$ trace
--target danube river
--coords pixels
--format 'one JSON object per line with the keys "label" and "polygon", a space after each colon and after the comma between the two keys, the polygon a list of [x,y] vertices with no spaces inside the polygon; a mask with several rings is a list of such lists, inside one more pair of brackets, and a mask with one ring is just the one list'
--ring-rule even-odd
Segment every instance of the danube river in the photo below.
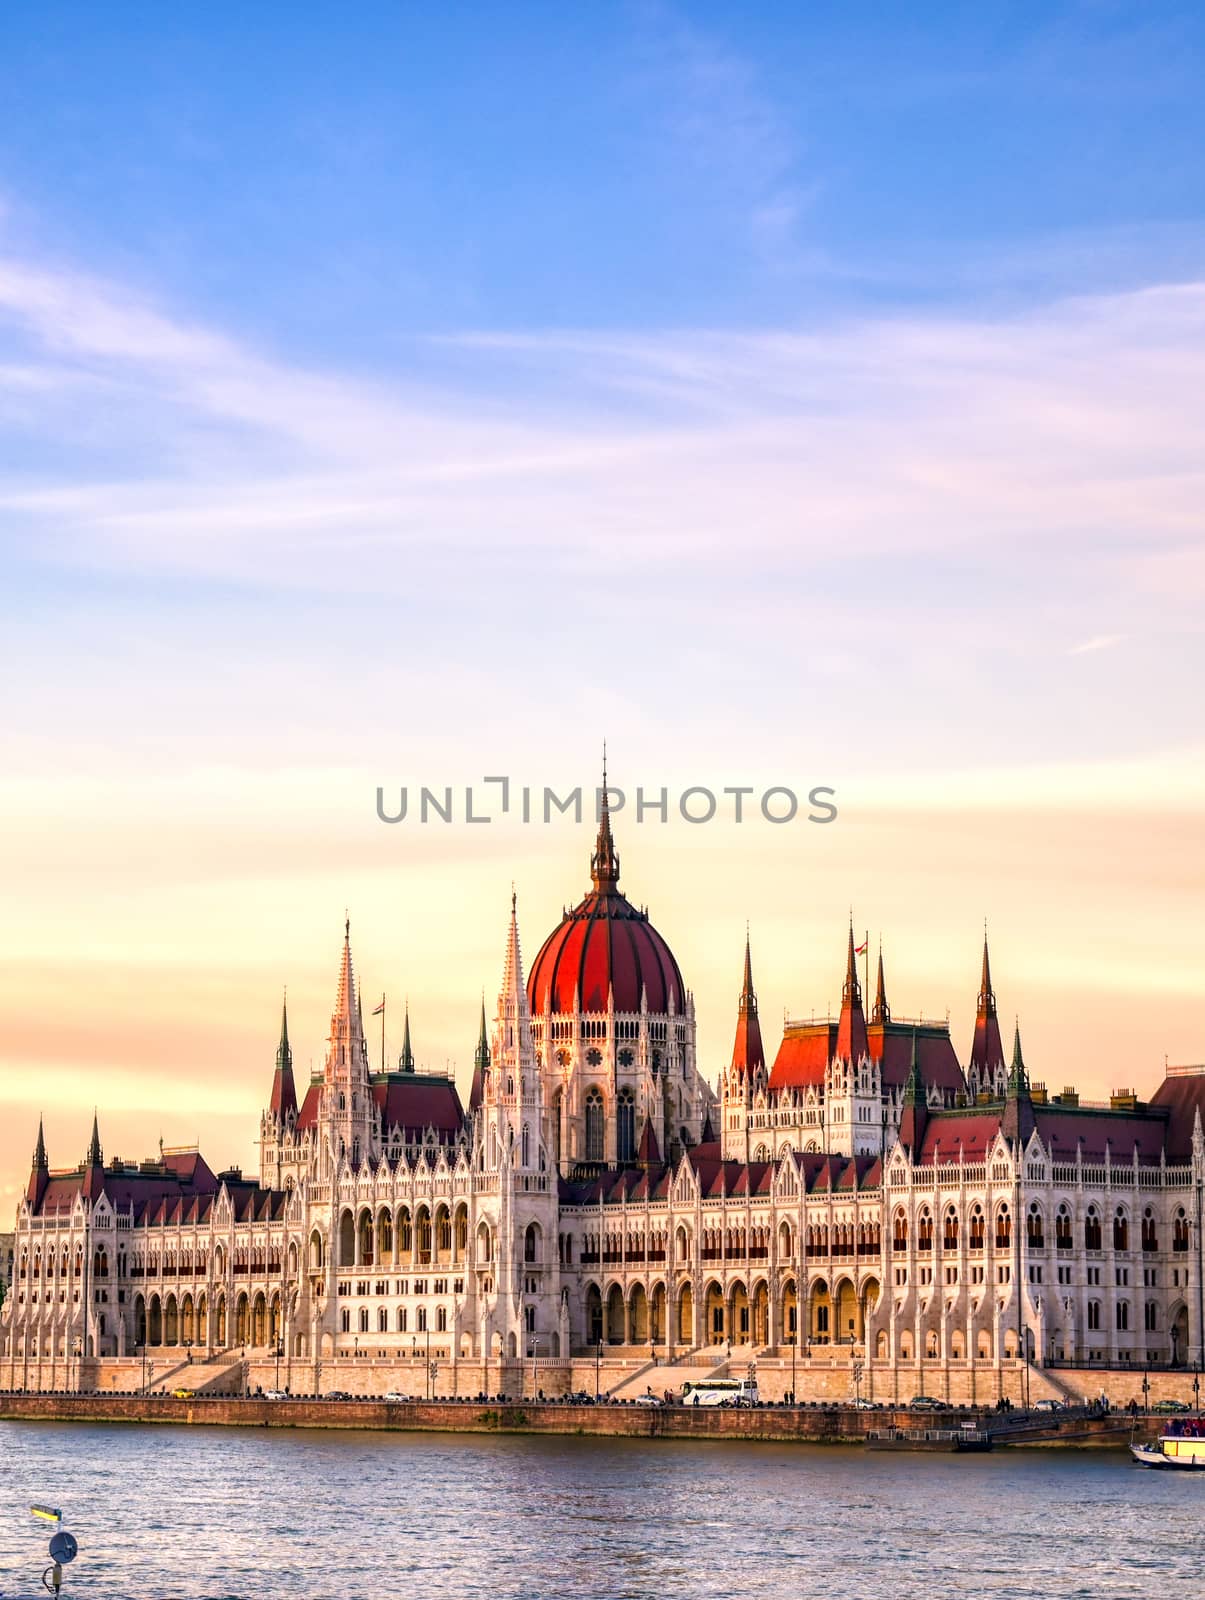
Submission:
{"label": "danube river", "polygon": [[39,1594],[48,1527],[29,1518],[31,1501],[61,1505],[82,1552],[65,1574],[64,1595],[196,1600],[385,1596],[684,1600],[689,1597],[819,1596],[930,1600],[951,1595],[1042,1598],[1198,1594],[1205,1553],[1205,1479],[1143,1472],[1118,1452],[1006,1451],[987,1456],[868,1455],[854,1448],[564,1438],[260,1431],[193,1427],[0,1423],[0,1568],[6,1600]]}

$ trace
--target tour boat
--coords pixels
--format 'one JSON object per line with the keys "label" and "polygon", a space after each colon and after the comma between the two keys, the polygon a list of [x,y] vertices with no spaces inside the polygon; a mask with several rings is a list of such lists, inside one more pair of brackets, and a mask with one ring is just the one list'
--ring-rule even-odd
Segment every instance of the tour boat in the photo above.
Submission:
{"label": "tour boat", "polygon": [[1205,1424],[1197,1419],[1188,1422],[1176,1421],[1171,1423],[1158,1439],[1148,1444],[1130,1444],[1133,1459],[1146,1467],[1163,1470],[1205,1470]]}

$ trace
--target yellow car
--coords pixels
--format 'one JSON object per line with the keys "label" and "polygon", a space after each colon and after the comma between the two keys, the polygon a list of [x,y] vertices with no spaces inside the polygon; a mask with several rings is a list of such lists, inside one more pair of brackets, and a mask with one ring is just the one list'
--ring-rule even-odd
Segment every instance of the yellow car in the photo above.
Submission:
{"label": "yellow car", "polygon": [[171,1391],[172,1397],[183,1400],[195,1398],[195,1391],[184,1387],[178,1387]]}

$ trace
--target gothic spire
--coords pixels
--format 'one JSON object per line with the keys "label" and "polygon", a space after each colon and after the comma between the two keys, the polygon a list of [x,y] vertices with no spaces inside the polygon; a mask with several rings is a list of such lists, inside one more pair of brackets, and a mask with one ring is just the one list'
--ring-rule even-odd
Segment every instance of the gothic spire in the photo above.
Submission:
{"label": "gothic spire", "polygon": [[282,1122],[291,1112],[296,1114],[297,1106],[295,1087],[292,1069],[292,1053],[288,1038],[287,1019],[287,997],[282,999],[281,1033],[276,1056],[269,1110]]}
{"label": "gothic spire", "polygon": [[484,998],[483,994],[481,1004],[478,1042],[474,1054],[474,1068],[469,1105],[470,1112],[476,1110],[484,1098],[486,1076],[490,1066],[490,1052],[488,1039]]}
{"label": "gothic spire", "polygon": [[85,1163],[89,1167],[103,1166],[103,1154],[99,1134],[97,1114],[94,1108],[94,1117],[91,1137]]}
{"label": "gothic spire", "polygon": [[1005,1061],[997,1013],[996,998],[992,987],[987,937],[985,932],[983,950],[981,979],[971,1053],[970,1066],[978,1071],[980,1089],[987,1088],[995,1071]]}
{"label": "gothic spire", "polygon": [[1018,1019],[1015,1025],[1014,1042],[1008,1087],[1008,1093],[1017,1094],[1024,1088],[1028,1088],[1028,1081],[1023,1059]]}
{"label": "gothic spire", "polygon": [[842,1005],[837,1034],[835,1057],[855,1064],[869,1053],[861,990],[857,975],[853,927],[851,919],[848,936],[847,969],[842,994]]}
{"label": "gothic spire", "polygon": [[474,1065],[483,1070],[488,1068],[490,1061],[490,1053],[488,1039],[485,1007],[483,995],[480,1010],[479,1036],[474,1056]]}
{"label": "gothic spire", "polygon": [[38,1209],[49,1181],[47,1158],[42,1120],[40,1116],[39,1121],[37,1140],[33,1156],[32,1167],[26,1193],[28,1203],[34,1212]]}
{"label": "gothic spire", "polygon": [[350,921],[345,915],[345,931],[334,1011],[332,1015],[326,1070],[327,1077],[337,1071],[368,1072],[368,1057],[350,945]]}
{"label": "gothic spire", "polygon": [[765,1067],[765,1058],[751,968],[751,948],[747,931],[745,950],[743,983],[738,1006],[738,1018],[731,1065],[734,1072],[748,1076]]}
{"label": "gothic spire", "polygon": [[1018,1022],[1015,1029],[1013,1053],[1006,1094],[1004,1111],[1001,1121],[1001,1131],[1010,1142],[1023,1149],[1036,1126],[1028,1078],[1023,1059]]}
{"label": "gothic spire", "polygon": [[412,1050],[408,1004],[407,999],[404,1015],[404,1033],[401,1054],[399,1060],[399,1067],[402,1072],[411,1073],[415,1071],[414,1055]]}
{"label": "gothic spire", "polygon": [[918,1029],[912,1028],[912,1050],[909,1075],[905,1085],[899,1135],[900,1141],[908,1150],[913,1161],[917,1161],[922,1146],[928,1115],[927,1097],[920,1069]]}
{"label": "gothic spire", "polygon": [[523,971],[517,915],[517,896],[512,886],[511,916],[508,931],[502,989],[502,1001],[511,1003],[513,1016],[528,1016],[528,1008]]}
{"label": "gothic spire", "polygon": [[991,982],[989,953],[987,936],[985,931],[982,962],[981,982],[977,1006],[977,1014],[986,1017],[996,1017],[996,999]]}
{"label": "gothic spire", "polygon": [[620,863],[615,847],[611,828],[605,744],[603,755],[602,788],[600,792],[599,823],[595,850],[591,859],[591,876],[595,890],[600,893],[608,893],[618,890]]}
{"label": "gothic spire", "polygon": [[880,945],[878,956],[876,992],[871,1015],[871,1024],[882,1024],[890,1021],[890,1010],[886,999],[882,950]]}

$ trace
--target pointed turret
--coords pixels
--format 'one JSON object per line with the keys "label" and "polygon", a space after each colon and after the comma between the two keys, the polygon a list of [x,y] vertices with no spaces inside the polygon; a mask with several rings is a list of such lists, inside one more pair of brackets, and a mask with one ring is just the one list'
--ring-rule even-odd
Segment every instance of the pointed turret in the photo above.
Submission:
{"label": "pointed turret", "polygon": [[920,1069],[918,1029],[912,1029],[912,1050],[909,1074],[905,1086],[899,1136],[901,1142],[908,1150],[913,1160],[917,1159],[922,1145],[928,1114],[926,1091]]}
{"label": "pointed turret", "polygon": [[1018,1022],[1015,1028],[1013,1052],[1009,1075],[1004,1112],[1001,1122],[1001,1130],[1007,1139],[1022,1146],[1026,1144],[1036,1125],[1027,1073],[1023,1060]]}
{"label": "pointed turret", "polygon": [[351,1075],[359,1079],[368,1077],[368,1055],[350,946],[350,921],[345,916],[345,935],[341,958],[336,997],[329,1038],[326,1071],[327,1080],[337,1076]]}
{"label": "pointed turret", "polygon": [[604,746],[602,784],[600,795],[600,816],[595,850],[591,859],[591,876],[595,890],[601,893],[617,891],[619,882],[620,862],[615,847],[611,828],[605,747]]}
{"label": "pointed turret", "polygon": [[511,1016],[529,1018],[529,1012],[523,971],[517,915],[517,895],[512,888],[512,904],[506,949],[501,997],[504,1002],[509,1001],[513,1007]]}
{"label": "pointed turret", "polygon": [[281,1031],[276,1057],[269,1108],[270,1113],[283,1123],[290,1114],[296,1116],[297,1102],[292,1067],[292,1053],[288,1038],[287,1019],[287,998],[282,1001]]}
{"label": "pointed turret", "polygon": [[1008,1093],[1013,1096],[1029,1086],[1023,1059],[1018,1020],[1015,1025],[1013,1049],[1008,1086]]}
{"label": "pointed turret", "polygon": [[857,976],[853,928],[851,920],[848,938],[847,969],[842,995],[842,1006],[838,1028],[835,1054],[838,1058],[855,1064],[868,1054],[867,1032],[860,985]]}
{"label": "pointed turret", "polygon": [[337,1020],[351,1021],[356,1000],[356,989],[350,944],[350,918],[345,916],[345,938],[341,960],[334,1015]]}
{"label": "pointed turret", "polygon": [[977,1072],[980,1089],[987,1087],[997,1070],[1005,1061],[997,1014],[996,998],[992,987],[987,937],[985,932],[983,949],[981,983],[978,998],[970,1065]]}
{"label": "pointed turret", "polygon": [[99,1133],[97,1113],[94,1108],[94,1115],[93,1124],[89,1146],[85,1159],[85,1166],[90,1167],[103,1167],[103,1155]]}
{"label": "pointed turret", "polygon": [[746,1077],[765,1069],[765,1058],[751,969],[751,951],[749,938],[747,933],[745,951],[743,984],[738,1007],[738,1018],[731,1066],[734,1072]]}
{"label": "pointed turret", "polygon": [[469,1103],[469,1111],[474,1111],[481,1105],[484,1095],[486,1078],[490,1065],[490,1056],[484,999],[483,995],[480,1014],[479,1036],[474,1055],[474,1070]]}
{"label": "pointed turret", "polygon": [[27,1192],[27,1199],[32,1210],[37,1210],[49,1180],[48,1165],[42,1118],[40,1116],[37,1137]]}
{"label": "pointed turret", "polygon": [[415,1062],[411,1042],[408,1000],[405,1005],[404,1020],[404,1032],[402,1048],[399,1060],[399,1070],[405,1073],[413,1073],[415,1069]]}
{"label": "pointed turret", "polygon": [[871,1015],[871,1024],[884,1024],[890,1020],[890,1010],[886,999],[882,950],[880,945],[878,956],[876,992]]}
{"label": "pointed turret", "polygon": [[661,1164],[661,1154],[655,1131],[650,1118],[646,1117],[637,1153],[637,1164],[646,1171]]}

